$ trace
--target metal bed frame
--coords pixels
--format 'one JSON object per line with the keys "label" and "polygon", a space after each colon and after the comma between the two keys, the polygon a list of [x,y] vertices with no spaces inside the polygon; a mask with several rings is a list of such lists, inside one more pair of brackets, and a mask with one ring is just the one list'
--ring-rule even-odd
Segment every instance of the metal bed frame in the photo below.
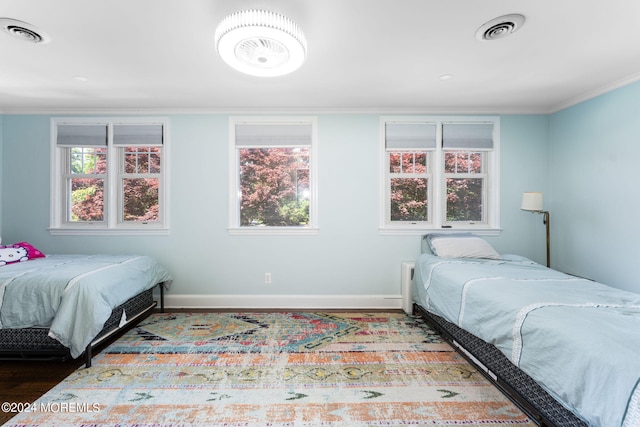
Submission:
{"label": "metal bed frame", "polygon": [[[48,336],[48,327],[33,327],[31,328],[9,329],[0,329],[0,359],[7,360],[66,360],[71,358],[69,349],[54,339]],[[131,298],[121,305],[112,310],[111,315],[95,338],[86,348],[84,352],[85,366],[90,367],[94,349],[123,332],[131,328],[151,314],[158,304],[153,298],[153,287]],[[164,313],[164,283],[157,284],[160,289],[160,311]],[[128,319],[121,325],[121,320],[123,316],[123,311]]]}
{"label": "metal bed frame", "polygon": [[537,424],[544,427],[587,427],[586,423],[566,408],[555,399],[534,380],[509,361],[507,357],[494,346],[438,316],[429,312],[418,304],[413,304],[413,313],[419,315],[432,327],[464,357],[473,365]]}

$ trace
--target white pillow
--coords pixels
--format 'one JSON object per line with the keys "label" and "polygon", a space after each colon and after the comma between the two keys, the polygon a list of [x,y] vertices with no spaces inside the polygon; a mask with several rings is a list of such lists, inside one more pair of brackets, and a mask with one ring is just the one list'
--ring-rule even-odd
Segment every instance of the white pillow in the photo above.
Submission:
{"label": "white pillow", "polygon": [[483,239],[477,236],[467,233],[462,234],[428,234],[427,239],[430,247],[434,255],[446,258],[474,258],[501,259],[500,254],[487,242]]}

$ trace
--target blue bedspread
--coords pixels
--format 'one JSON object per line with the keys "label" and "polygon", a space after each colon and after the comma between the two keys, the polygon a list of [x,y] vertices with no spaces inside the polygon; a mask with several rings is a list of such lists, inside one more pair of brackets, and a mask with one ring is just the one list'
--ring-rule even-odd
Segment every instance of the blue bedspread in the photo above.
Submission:
{"label": "blue bedspread", "polygon": [[167,270],[151,257],[131,255],[51,255],[47,257],[0,267],[0,328],[49,327],[49,335],[70,349],[72,357],[78,357],[102,329],[113,309],[139,293],[163,282],[171,282],[171,277]]}
{"label": "blue bedspread", "polygon": [[414,301],[429,311],[442,317],[497,347],[516,365],[533,378],[569,409],[592,426],[640,426],[640,295],[551,270],[522,257],[506,255],[504,260],[464,259],[446,259],[423,253],[417,260],[414,276]]}

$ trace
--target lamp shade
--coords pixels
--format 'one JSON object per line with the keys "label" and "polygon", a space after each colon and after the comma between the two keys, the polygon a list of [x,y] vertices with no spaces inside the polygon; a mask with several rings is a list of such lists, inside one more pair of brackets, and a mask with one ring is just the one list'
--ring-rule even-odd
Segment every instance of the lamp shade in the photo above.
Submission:
{"label": "lamp shade", "polygon": [[522,198],[521,209],[529,211],[543,211],[543,194],[540,192],[524,192]]}

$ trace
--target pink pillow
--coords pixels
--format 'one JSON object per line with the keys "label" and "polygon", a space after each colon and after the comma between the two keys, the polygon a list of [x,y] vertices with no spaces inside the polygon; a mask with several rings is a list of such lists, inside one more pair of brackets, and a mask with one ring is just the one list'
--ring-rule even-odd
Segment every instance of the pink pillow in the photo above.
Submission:
{"label": "pink pillow", "polygon": [[45,257],[45,255],[40,251],[27,242],[20,242],[12,245],[8,245],[0,246],[0,266],[12,263],[24,261],[37,258]]}

